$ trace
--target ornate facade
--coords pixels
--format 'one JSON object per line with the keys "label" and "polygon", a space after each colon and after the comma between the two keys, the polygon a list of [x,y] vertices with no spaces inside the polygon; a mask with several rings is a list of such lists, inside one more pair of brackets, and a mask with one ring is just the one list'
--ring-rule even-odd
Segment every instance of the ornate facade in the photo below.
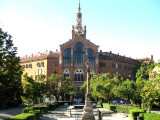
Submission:
{"label": "ornate facade", "polygon": [[[21,65],[25,66],[24,73],[28,73],[28,75],[32,75],[34,79],[39,73],[43,73],[48,77],[53,73],[58,73],[58,74],[63,76],[63,78],[67,77],[67,76],[71,78],[78,86],[82,85],[83,83],[86,79],[87,72],[85,63],[89,60],[90,64],[90,74],[92,77],[93,73],[98,74],[109,73],[114,76],[116,75],[120,77],[129,78],[133,78],[132,73],[132,71],[137,64],[139,64],[139,61],[134,59],[119,55],[120,54],[115,54],[111,52],[101,52],[103,51],[98,52],[98,50],[99,46],[93,43],[89,40],[86,37],[86,26],[83,27],[82,22],[82,15],[80,5],[79,3],[79,6],[77,14],[77,19],[76,26],[72,26],[72,39],[69,40],[65,43],[60,45],[60,52],[55,54],[50,53],[46,55],[41,55],[38,57],[31,56],[33,57],[25,58],[21,59]],[[41,64],[44,63],[44,69],[39,70],[37,66],[37,64]],[[26,65],[32,64],[36,64],[30,68],[26,69]]]}

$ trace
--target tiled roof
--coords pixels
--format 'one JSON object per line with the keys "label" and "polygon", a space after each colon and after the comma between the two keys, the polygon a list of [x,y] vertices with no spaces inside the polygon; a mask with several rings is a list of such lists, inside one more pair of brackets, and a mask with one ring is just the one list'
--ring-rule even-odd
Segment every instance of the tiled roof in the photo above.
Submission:
{"label": "tiled roof", "polygon": [[135,60],[142,61],[150,61],[151,59],[147,57],[148,58],[137,59]]}
{"label": "tiled roof", "polygon": [[60,54],[46,54],[48,55],[43,55],[32,57],[24,58],[20,60],[20,62],[31,61],[32,61],[45,58],[59,58]]}

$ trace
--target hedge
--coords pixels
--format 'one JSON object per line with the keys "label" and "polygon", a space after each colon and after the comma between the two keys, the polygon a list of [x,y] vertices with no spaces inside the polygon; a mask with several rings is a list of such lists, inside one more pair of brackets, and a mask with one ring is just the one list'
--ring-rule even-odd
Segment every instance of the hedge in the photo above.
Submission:
{"label": "hedge", "polygon": [[7,120],[38,120],[36,116],[34,115],[36,114],[28,113],[21,113],[23,114],[19,114],[10,118],[6,119]]}
{"label": "hedge", "polygon": [[29,111],[33,111],[38,110],[41,112],[39,113],[46,112],[50,109],[49,108],[48,106],[33,106],[31,107],[27,107],[23,108],[23,113],[29,113]]}
{"label": "hedge", "polygon": [[56,103],[52,103],[47,105],[49,108],[49,110],[55,110],[55,109],[58,105],[57,101]]}
{"label": "hedge", "polygon": [[116,111],[116,106],[111,104],[105,103],[103,103],[103,107],[113,111]]}
{"label": "hedge", "polygon": [[24,108],[23,108],[22,112],[25,113],[30,113],[28,112],[34,109],[31,107],[26,107]]}
{"label": "hedge", "polygon": [[35,111],[32,110],[28,112],[31,113],[35,114],[35,115],[37,118],[37,120],[41,119],[40,118],[40,110],[33,110]]}
{"label": "hedge", "polygon": [[45,112],[46,113],[49,109],[49,107],[47,106],[32,106],[32,109],[35,110],[40,110],[40,112]]}
{"label": "hedge", "polygon": [[142,113],[138,115],[142,117],[142,120],[160,120],[160,114],[150,113]]}
{"label": "hedge", "polygon": [[140,113],[144,113],[146,111],[142,109],[132,109],[134,110],[130,110],[130,118],[134,120],[137,120],[137,115],[138,117]]}
{"label": "hedge", "polygon": [[72,105],[74,103],[71,101],[58,101],[58,106],[63,105],[66,103],[68,103],[68,105]]}

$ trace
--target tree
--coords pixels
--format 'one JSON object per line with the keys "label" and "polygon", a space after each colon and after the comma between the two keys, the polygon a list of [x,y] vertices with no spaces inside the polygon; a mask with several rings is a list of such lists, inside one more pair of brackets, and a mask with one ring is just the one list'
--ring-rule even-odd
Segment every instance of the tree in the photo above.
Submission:
{"label": "tree", "polygon": [[[135,96],[133,100],[135,104],[136,104],[140,107],[138,108],[141,108],[142,101],[142,97],[141,94],[146,81],[145,79],[141,78],[137,78],[136,83],[136,88],[134,96]],[[144,107],[144,106],[143,105],[143,107]]]}
{"label": "tree", "polygon": [[142,90],[141,97],[142,95],[142,101],[144,102],[148,109],[147,109],[149,113],[151,110],[151,108],[154,102],[158,99],[159,99],[160,95],[160,83],[159,85],[160,81],[160,78],[158,77],[156,78],[151,79],[147,81],[146,81],[144,86]]}
{"label": "tree", "polygon": [[0,28],[0,79],[0,88],[1,94],[0,105],[3,105],[3,107],[8,106],[14,105],[13,104],[14,101],[19,101],[20,104],[21,100],[20,96],[22,92],[21,82],[21,78],[19,77],[23,74],[22,73],[23,68],[19,65],[20,61],[20,58],[16,56],[17,52],[17,48],[15,47],[14,46],[11,35],[10,35],[5,32]]}
{"label": "tree", "polygon": [[[114,86],[119,84],[119,81],[117,76],[111,79],[111,75],[108,73],[102,75],[98,74],[100,75],[95,75],[91,78],[90,83],[90,89],[92,96],[92,97],[96,99],[96,98],[108,100],[109,104],[110,102],[110,100],[114,97],[113,90]],[[85,89],[86,87],[86,82],[84,82],[84,83],[81,87],[81,89]]]}
{"label": "tree", "polygon": [[38,76],[38,80],[36,81],[32,79],[33,78],[26,75],[24,75],[23,80],[23,94],[22,99],[24,102],[29,104],[29,103],[33,102],[33,104],[38,103],[39,103],[39,100],[44,96],[47,91],[47,85],[45,80],[45,76],[41,74]]}
{"label": "tree", "polygon": [[64,99],[65,97],[66,93],[68,95],[72,95],[76,94],[77,90],[76,86],[75,85],[70,79],[69,77],[65,77],[67,78],[63,81],[62,82],[61,86],[63,94],[64,94]]}
{"label": "tree", "polygon": [[62,95],[63,95],[62,87],[61,86],[62,76],[61,75],[53,74],[48,78],[48,84],[50,88],[49,87],[49,91],[50,95],[51,95],[55,96],[57,101],[59,101],[59,97]]}
{"label": "tree", "polygon": [[128,103],[128,99],[129,100],[134,98],[135,91],[136,85],[135,87],[135,82],[133,81],[131,81],[127,79],[127,80],[122,82],[122,83],[115,87],[114,91],[114,95],[121,98],[126,100],[126,103]]}

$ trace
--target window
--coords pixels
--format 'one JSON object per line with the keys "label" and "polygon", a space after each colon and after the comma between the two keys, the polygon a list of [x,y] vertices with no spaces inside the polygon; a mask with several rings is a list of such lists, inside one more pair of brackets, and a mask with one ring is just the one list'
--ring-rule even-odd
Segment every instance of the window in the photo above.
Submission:
{"label": "window", "polygon": [[79,69],[80,70],[76,70],[74,74],[74,81],[84,81],[84,75],[83,71]]}
{"label": "window", "polygon": [[58,74],[58,72],[56,71],[53,72],[54,74]]}
{"label": "window", "polygon": [[99,67],[105,67],[105,63],[104,62],[100,62],[99,65]]}
{"label": "window", "polygon": [[92,49],[88,49],[88,56],[89,62],[94,63],[94,58],[95,60],[94,55],[94,51]]}
{"label": "window", "polygon": [[128,70],[130,70],[130,66],[128,66]]}
{"label": "window", "polygon": [[118,65],[118,69],[121,69],[121,65],[119,63]]}
{"label": "window", "polygon": [[44,67],[44,62],[41,62],[41,67]]}
{"label": "window", "polygon": [[32,68],[32,64],[29,64],[29,68]]}
{"label": "window", "polygon": [[53,66],[58,66],[58,63],[57,62],[53,62]]}
{"label": "window", "polygon": [[37,67],[41,67],[39,62],[38,64],[37,62]]}
{"label": "window", "polygon": [[112,67],[115,68],[116,66],[116,64],[114,63],[112,63]]}
{"label": "window", "polygon": [[127,66],[125,64],[125,68],[127,71]]}
{"label": "window", "polygon": [[64,73],[63,78],[64,76],[64,80],[67,79],[65,78],[70,76],[70,74],[69,70],[65,70]]}
{"label": "window", "polygon": [[71,50],[72,49],[69,48],[65,49],[63,62],[65,64],[70,64],[71,60]]}
{"label": "window", "polygon": [[75,64],[79,65],[84,64],[84,52],[83,48],[84,50],[84,46],[81,42],[77,42],[75,45],[74,52],[74,64]]}
{"label": "window", "polygon": [[28,68],[28,64],[26,64],[26,68]]}
{"label": "window", "polygon": [[92,78],[94,73],[93,70],[90,70],[90,78]]}

